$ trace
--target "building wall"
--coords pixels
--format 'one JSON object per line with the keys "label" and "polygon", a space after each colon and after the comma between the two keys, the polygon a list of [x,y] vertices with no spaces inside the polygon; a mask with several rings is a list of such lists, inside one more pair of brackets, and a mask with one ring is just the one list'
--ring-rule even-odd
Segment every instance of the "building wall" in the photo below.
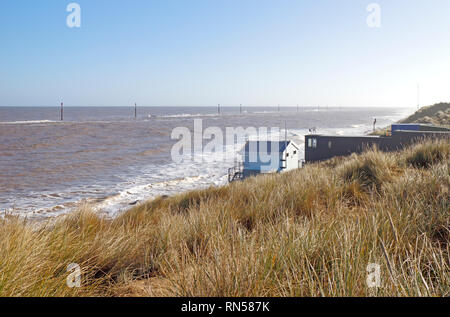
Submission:
{"label": "building wall", "polygon": [[253,176],[256,176],[261,174],[259,170],[246,170],[244,169],[243,173],[243,177],[246,178]]}
{"label": "building wall", "polygon": [[450,132],[450,129],[448,128],[443,127],[439,126],[434,126],[422,124],[394,124],[391,126],[391,130],[393,133],[399,131],[414,131],[435,132]]}
{"label": "building wall", "polygon": [[367,149],[375,145],[380,147],[382,142],[381,138],[377,137],[352,137],[330,136],[309,135],[305,137],[305,161],[308,162],[322,161],[337,156],[346,156],[355,153],[360,153]]}
{"label": "building wall", "polygon": [[300,160],[300,152],[298,148],[291,142],[288,146],[283,154],[283,160],[285,160],[283,167],[286,167],[282,170],[284,171],[288,171],[292,170],[297,169],[299,168]]}
{"label": "building wall", "polygon": [[419,127],[419,131],[437,132],[450,132],[450,130],[449,128],[434,126],[428,126],[422,125]]}
{"label": "building wall", "polygon": [[403,130],[415,131],[419,131],[420,129],[420,125],[418,124],[392,124],[391,127],[392,134],[393,133],[397,131]]}
{"label": "building wall", "polygon": [[282,167],[281,154],[277,153],[270,153],[271,162],[265,162],[266,160],[262,158],[258,153],[256,162],[251,161],[251,157],[249,153],[246,153],[244,157],[244,170],[255,171],[262,173],[275,172],[279,171]]}
{"label": "building wall", "polygon": [[[326,160],[338,156],[347,156],[353,153],[362,153],[367,149],[375,146],[382,151],[394,151],[399,150],[415,142],[428,138],[449,138],[450,133],[446,132],[434,132],[412,131],[395,131],[391,137],[381,137],[363,136],[353,137],[331,136],[311,135],[305,136],[305,162],[314,162]],[[309,145],[313,145],[316,144],[316,147]]]}
{"label": "building wall", "polygon": [[419,131],[415,132],[411,131],[396,131],[392,136],[393,143],[389,145],[389,150],[395,150],[400,149],[411,144],[416,143],[422,140],[427,139],[435,139],[444,138],[448,139],[450,136],[450,132],[428,131]]}
{"label": "building wall", "polygon": [[254,157],[258,157],[256,162],[252,162],[253,157],[246,151],[244,155],[244,168],[245,174],[251,175],[255,173],[253,172],[262,173],[276,172],[287,171],[297,169],[300,167],[300,152],[296,145],[292,142],[290,142],[287,147],[282,153],[276,152],[268,154],[272,160],[271,162],[265,162],[261,157],[259,151],[257,154],[255,153]]}

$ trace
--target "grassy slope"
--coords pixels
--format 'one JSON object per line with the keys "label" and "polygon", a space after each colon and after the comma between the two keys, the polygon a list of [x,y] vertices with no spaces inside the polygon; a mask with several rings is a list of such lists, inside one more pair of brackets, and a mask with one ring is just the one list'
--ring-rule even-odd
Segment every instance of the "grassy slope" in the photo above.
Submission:
{"label": "grassy slope", "polygon": [[400,123],[421,123],[432,124],[437,125],[450,126],[450,103],[440,103],[434,105],[422,108],[412,115],[404,120],[400,121]]}
{"label": "grassy slope", "polygon": [[[412,115],[405,119],[398,122],[400,123],[418,123],[429,124],[447,127],[450,127],[450,103],[441,103],[430,106],[424,107],[420,109]],[[385,135],[387,130],[391,128],[389,127],[391,126],[379,129],[374,132],[370,133],[370,135]]]}
{"label": "grassy slope", "polygon": [[[113,220],[101,219],[86,208],[67,217],[50,222],[41,228],[36,228],[22,220],[12,219],[0,221],[0,296],[286,296],[450,296],[449,224],[450,148],[448,140],[419,145],[400,153],[381,153],[373,150],[362,155],[309,166],[301,170],[279,175],[263,176],[221,187],[187,193],[165,199],[160,198],[137,207]],[[74,261],[83,268],[83,288],[71,289],[66,286],[66,266]],[[380,263],[382,272],[382,289],[369,289],[366,285],[368,263]]]}

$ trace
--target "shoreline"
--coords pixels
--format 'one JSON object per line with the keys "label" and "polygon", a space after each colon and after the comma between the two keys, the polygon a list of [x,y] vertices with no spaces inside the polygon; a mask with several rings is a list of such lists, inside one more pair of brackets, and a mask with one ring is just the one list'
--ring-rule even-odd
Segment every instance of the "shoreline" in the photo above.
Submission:
{"label": "shoreline", "polygon": [[[157,198],[160,195],[171,195],[180,192],[187,192],[212,186],[220,186],[226,184],[226,168],[223,168],[223,176],[216,175],[213,182],[209,182],[208,175],[201,171],[201,165],[198,168],[198,174],[189,176],[181,179],[172,172],[173,179],[160,180],[159,182],[142,183],[142,184],[131,185],[121,187],[117,184],[117,192],[111,192],[106,198],[104,194],[96,197],[87,197],[80,200],[72,200],[68,202],[62,202],[47,208],[38,208],[33,212],[24,212],[20,210],[11,214],[32,218],[49,218],[56,217],[62,214],[69,214],[81,206],[87,203],[100,213],[108,217],[114,217],[124,212],[137,203],[143,203],[148,200]],[[362,134],[369,131],[370,125],[358,124],[349,124],[351,125],[330,129],[321,129],[326,133],[331,133],[339,135],[352,134]],[[299,145],[303,148],[304,136],[308,131],[289,129],[291,135],[300,139]],[[393,122],[398,119],[404,118],[405,113],[410,111],[406,107],[403,112],[398,112],[393,116],[386,116],[385,120],[389,120]],[[11,212],[11,210],[2,210],[2,214]],[[175,165],[171,168],[175,171],[179,168]],[[154,193],[147,193],[148,190]],[[68,197],[65,192],[64,197]],[[201,183],[197,184],[200,179]]]}
{"label": "shoreline", "polygon": [[[371,150],[362,154],[315,164],[291,172],[257,177],[221,187],[192,191],[145,202],[112,219],[101,217],[87,207],[76,212],[40,223],[17,219],[1,220],[0,247],[4,255],[1,296],[75,296],[98,297],[102,296],[185,297],[189,296],[214,297],[259,297],[372,296],[373,292],[366,287],[366,263],[379,263],[383,272],[388,272],[382,251],[396,261],[391,262],[393,279],[386,278],[377,296],[448,296],[448,265],[444,251],[448,242],[444,229],[448,224],[448,162],[450,158],[450,145],[446,140],[418,144],[401,152],[387,153]],[[67,273],[66,269],[71,262],[82,268],[82,288],[66,288]],[[342,288],[342,273],[352,283]],[[323,288],[323,281],[333,281],[328,288]],[[419,252],[409,249],[415,242]],[[318,276],[309,274],[314,270]],[[415,263],[424,264],[418,268]]]}

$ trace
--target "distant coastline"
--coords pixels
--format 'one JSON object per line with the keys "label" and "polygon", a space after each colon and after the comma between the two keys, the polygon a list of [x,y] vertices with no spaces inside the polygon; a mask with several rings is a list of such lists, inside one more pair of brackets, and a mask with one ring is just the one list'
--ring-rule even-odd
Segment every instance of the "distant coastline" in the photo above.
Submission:
{"label": "distant coastline", "polygon": [[400,121],[400,123],[420,123],[438,125],[446,126],[450,126],[450,103],[441,103],[421,108],[415,113],[407,118]]}
{"label": "distant coastline", "polygon": [[[439,103],[421,108],[411,115],[406,118],[399,120],[398,123],[414,123],[429,124],[447,127],[450,127],[450,103]],[[370,133],[372,135],[381,135],[386,133],[386,131],[390,127],[383,127],[385,128],[378,129],[374,132]]]}

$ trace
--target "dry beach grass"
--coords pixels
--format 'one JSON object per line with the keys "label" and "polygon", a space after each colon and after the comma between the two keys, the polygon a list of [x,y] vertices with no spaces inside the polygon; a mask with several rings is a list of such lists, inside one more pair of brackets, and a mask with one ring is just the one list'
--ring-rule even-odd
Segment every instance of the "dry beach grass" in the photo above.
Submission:
{"label": "dry beach grass", "polygon": [[[363,154],[310,165],[303,169],[285,174],[256,177],[222,187],[190,192],[167,198],[160,198],[135,207],[115,219],[103,219],[86,207],[71,215],[36,226],[22,219],[6,218],[0,221],[0,296],[450,296],[449,214],[450,204],[450,144],[445,140],[420,144],[399,153],[380,153],[375,148]],[[66,266],[71,263],[78,263],[82,270],[82,288],[68,288]],[[370,262],[381,265],[382,288],[368,288],[366,268]]]}
{"label": "dry beach grass", "polygon": [[450,103],[439,103],[434,105],[423,107],[415,113],[407,118],[400,121],[400,123],[417,123],[439,125],[446,126],[450,126]]}

